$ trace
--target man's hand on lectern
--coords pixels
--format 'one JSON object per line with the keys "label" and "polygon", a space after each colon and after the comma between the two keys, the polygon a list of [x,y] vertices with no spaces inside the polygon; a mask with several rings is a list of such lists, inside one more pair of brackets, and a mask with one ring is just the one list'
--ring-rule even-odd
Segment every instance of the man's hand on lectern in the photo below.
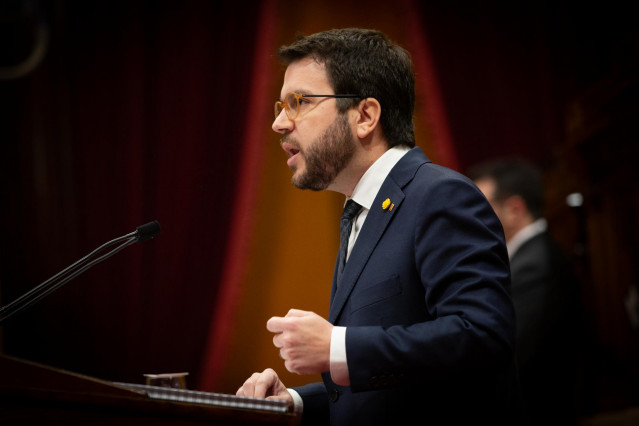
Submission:
{"label": "man's hand on lectern", "polygon": [[243,385],[237,390],[236,395],[241,396],[279,400],[283,400],[292,405],[293,400],[285,385],[280,380],[276,372],[272,368],[268,368],[261,373],[253,373],[251,377],[245,381]]}

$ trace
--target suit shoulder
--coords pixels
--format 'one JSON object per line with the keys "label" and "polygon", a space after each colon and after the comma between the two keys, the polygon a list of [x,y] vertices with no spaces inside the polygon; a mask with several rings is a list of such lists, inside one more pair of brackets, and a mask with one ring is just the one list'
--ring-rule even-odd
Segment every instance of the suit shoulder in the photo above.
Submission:
{"label": "suit shoulder", "polygon": [[470,179],[462,174],[456,171],[446,167],[431,163],[423,163],[416,171],[414,178],[415,183],[419,186],[427,188],[429,187],[438,192],[437,190],[444,191],[466,192],[469,194],[481,196],[481,198],[484,198],[482,193]]}

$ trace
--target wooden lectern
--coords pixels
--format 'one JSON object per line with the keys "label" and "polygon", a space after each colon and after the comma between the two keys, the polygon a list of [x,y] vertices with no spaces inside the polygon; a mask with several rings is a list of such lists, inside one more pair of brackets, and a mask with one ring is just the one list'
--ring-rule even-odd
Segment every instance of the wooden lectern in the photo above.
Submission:
{"label": "wooden lectern", "polygon": [[231,395],[155,387],[105,381],[4,355],[0,355],[0,425],[27,425],[56,424],[73,426],[78,425],[226,425],[295,425],[296,417],[283,402],[251,398],[238,397]]}

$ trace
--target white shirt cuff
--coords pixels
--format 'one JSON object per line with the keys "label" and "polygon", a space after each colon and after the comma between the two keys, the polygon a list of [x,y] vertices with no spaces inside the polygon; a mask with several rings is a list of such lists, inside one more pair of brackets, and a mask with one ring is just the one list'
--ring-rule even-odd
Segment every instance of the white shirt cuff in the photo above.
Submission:
{"label": "white shirt cuff", "polygon": [[293,400],[293,410],[296,415],[298,419],[298,422],[301,417],[303,410],[303,401],[301,397],[298,392],[291,388],[287,388],[287,390],[291,396]]}
{"label": "white shirt cuff", "polygon": [[345,340],[346,332],[346,327],[334,326],[332,330],[330,349],[330,371],[333,382],[344,387],[350,385],[349,375],[346,354]]}

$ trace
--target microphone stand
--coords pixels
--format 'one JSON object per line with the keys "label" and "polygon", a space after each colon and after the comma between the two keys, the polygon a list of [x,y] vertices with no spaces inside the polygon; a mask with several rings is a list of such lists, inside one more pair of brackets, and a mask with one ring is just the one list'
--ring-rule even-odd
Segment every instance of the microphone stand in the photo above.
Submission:
{"label": "microphone stand", "polygon": [[[160,227],[158,221],[154,221],[139,227],[135,231],[107,242],[63,270],[59,272],[23,295],[7,305],[0,307],[0,324],[17,313],[31,306],[68,282],[96,264],[104,260],[132,244],[152,238],[160,232]],[[106,249],[118,243],[122,243],[110,251],[92,260],[90,260]]]}

